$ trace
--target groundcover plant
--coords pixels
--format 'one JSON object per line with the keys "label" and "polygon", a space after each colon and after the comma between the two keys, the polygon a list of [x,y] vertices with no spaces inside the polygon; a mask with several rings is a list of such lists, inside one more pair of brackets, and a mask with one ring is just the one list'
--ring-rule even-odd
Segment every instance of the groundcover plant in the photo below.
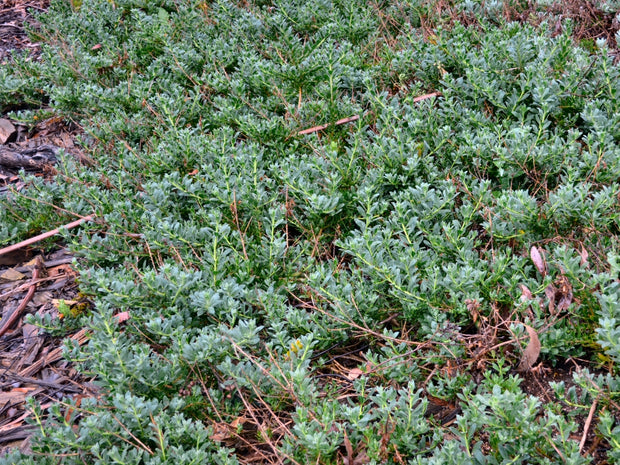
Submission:
{"label": "groundcover plant", "polygon": [[59,336],[70,327],[89,327],[90,341],[82,346],[66,343],[65,357],[98,386],[96,395],[68,398],[46,410],[33,403],[32,455],[11,452],[0,463],[51,464],[419,463],[480,464],[617,463],[620,459],[620,260],[619,256],[620,98],[615,2],[583,2],[609,35],[583,36],[588,26],[579,15],[569,15],[580,3],[519,2],[424,0],[354,2],[347,0],[54,0],[30,33],[43,46],[39,61],[20,55],[0,70],[0,112],[29,125],[46,113],[81,126],[81,148],[94,162],[87,167],[64,153],[51,179],[22,174],[26,187],[0,199],[0,244],[7,245],[90,214],[94,219],[61,235],[75,255],[81,291],[93,304],[88,312],[60,320],[31,316],[32,322]]}

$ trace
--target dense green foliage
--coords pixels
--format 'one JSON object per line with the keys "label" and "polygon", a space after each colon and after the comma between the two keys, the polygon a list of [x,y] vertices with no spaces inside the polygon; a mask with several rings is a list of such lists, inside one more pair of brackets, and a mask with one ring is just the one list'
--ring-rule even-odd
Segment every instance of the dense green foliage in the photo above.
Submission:
{"label": "dense green foliage", "polygon": [[[177,0],[85,0],[80,4],[56,0],[34,34],[44,43],[40,62],[21,58],[0,71],[0,109],[23,108],[12,116],[32,124],[44,106],[84,127],[83,146],[96,163],[86,168],[66,155],[53,182],[29,176],[27,193],[0,200],[0,243],[7,244],[75,219],[75,215],[97,214],[96,221],[63,235],[76,254],[82,292],[92,297],[95,308],[78,322],[93,329],[88,345],[67,348],[65,355],[98,380],[102,395],[87,399],[70,415],[58,406],[41,422],[32,457],[10,456],[0,463],[64,463],[183,464],[244,462],[252,449],[217,433],[222,424],[236,424],[241,438],[288,463],[335,463],[347,456],[346,443],[373,463],[589,463],[592,458],[580,453],[578,417],[586,417],[594,398],[600,406],[594,423],[612,462],[620,460],[619,392],[620,334],[619,233],[620,223],[620,72],[602,41],[592,50],[575,43],[568,20],[553,38],[547,24],[506,23],[499,3],[464,2],[452,6],[469,24],[436,15],[432,3],[410,0],[377,3],[342,0],[207,1]],[[600,362],[600,376],[581,369],[571,386],[555,384],[557,403],[523,393],[521,374],[515,371],[527,342],[525,324],[539,332],[544,366],[562,365],[572,357]],[[426,413],[429,396],[461,404],[456,423],[445,427]],[[344,380],[334,364],[354,352],[361,373]],[[304,136],[298,131],[355,115],[361,119]],[[547,271],[541,273],[529,257],[533,245],[545,255]],[[37,323],[58,333],[67,323],[47,320]],[[113,314],[128,310],[132,319],[120,326]],[[472,340],[490,349],[475,356]],[[493,340],[481,330],[495,326],[499,332]],[[441,94],[419,101],[414,97],[432,92]]]}

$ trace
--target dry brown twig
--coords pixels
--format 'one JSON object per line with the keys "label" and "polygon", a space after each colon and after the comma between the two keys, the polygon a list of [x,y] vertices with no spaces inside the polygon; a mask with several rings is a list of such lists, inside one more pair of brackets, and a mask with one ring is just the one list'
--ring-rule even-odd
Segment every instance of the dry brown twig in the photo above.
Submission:
{"label": "dry brown twig", "polygon": [[[315,133],[326,129],[331,126],[337,126],[349,123],[356,121],[360,119],[360,115],[354,115],[350,117],[343,118],[335,122],[316,126],[297,132],[297,135],[305,135]],[[413,101],[415,103],[431,98],[443,95],[439,92],[433,92],[428,94],[422,95],[414,98]]]}
{"label": "dry brown twig", "polygon": [[440,92],[433,92],[431,93],[419,96],[414,98],[413,101],[415,103],[431,98],[436,97],[438,97],[442,95]]}
{"label": "dry brown twig", "polygon": [[45,282],[54,281],[66,278],[66,275],[59,275],[48,277],[38,278],[36,281],[33,279],[29,282],[18,286],[4,293],[0,294],[0,300],[4,299],[11,296],[21,292],[27,289],[34,284],[37,284]]}
{"label": "dry brown twig", "polygon": [[588,432],[590,427],[593,416],[596,410],[598,400],[599,399],[595,398],[592,404],[587,418],[585,423],[583,432],[582,437],[579,444],[579,452],[582,453],[587,437]]}
{"label": "dry brown twig", "polygon": [[70,229],[78,226],[86,222],[91,221],[95,218],[95,215],[88,215],[77,220],[60,227],[25,240],[13,245],[0,249],[0,256],[12,252],[54,236],[60,233],[60,228]]}
{"label": "dry brown twig", "polygon": [[303,135],[310,134],[321,131],[331,126],[336,126],[341,125],[359,120],[359,115],[355,115],[350,117],[344,118],[339,120],[334,123],[326,124],[312,127],[298,132],[297,135]]}

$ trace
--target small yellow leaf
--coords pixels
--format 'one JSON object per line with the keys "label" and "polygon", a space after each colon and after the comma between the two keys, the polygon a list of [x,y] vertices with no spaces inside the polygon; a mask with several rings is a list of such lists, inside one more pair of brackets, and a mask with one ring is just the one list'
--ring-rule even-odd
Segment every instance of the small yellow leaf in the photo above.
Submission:
{"label": "small yellow leaf", "polygon": [[78,301],[76,300],[56,299],[52,299],[51,301],[54,307],[57,309],[64,305],[68,306],[72,306],[78,304]]}

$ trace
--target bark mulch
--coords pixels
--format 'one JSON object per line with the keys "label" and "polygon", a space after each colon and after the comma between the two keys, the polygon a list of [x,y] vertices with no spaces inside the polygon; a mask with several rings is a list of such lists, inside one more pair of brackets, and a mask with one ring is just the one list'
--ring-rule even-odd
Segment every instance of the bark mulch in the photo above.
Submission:
{"label": "bark mulch", "polygon": [[[51,251],[42,250],[39,243],[28,246],[0,247],[0,455],[9,449],[19,448],[25,452],[29,451],[29,439],[34,427],[26,421],[34,415],[28,404],[28,399],[35,399],[44,411],[64,399],[92,395],[94,388],[69,362],[63,359],[63,341],[70,337],[77,345],[88,341],[88,330],[75,328],[62,335],[54,335],[40,327],[27,323],[26,314],[37,314],[43,318],[57,319],[62,317],[61,311],[85,311],[91,304],[79,294],[75,272],[72,267],[73,257],[61,244]],[[61,149],[84,162],[82,152],[74,141],[81,129],[58,118],[45,119],[33,127],[28,127],[10,119],[5,115],[0,115],[0,197],[14,195],[23,189],[25,184],[20,175],[22,168],[29,174],[52,179],[56,171],[54,167]],[[28,53],[33,60],[38,58],[39,45],[30,41],[26,31],[26,23],[35,24],[36,14],[45,11],[50,0],[5,0],[0,3],[0,66],[9,65],[15,52]]]}

